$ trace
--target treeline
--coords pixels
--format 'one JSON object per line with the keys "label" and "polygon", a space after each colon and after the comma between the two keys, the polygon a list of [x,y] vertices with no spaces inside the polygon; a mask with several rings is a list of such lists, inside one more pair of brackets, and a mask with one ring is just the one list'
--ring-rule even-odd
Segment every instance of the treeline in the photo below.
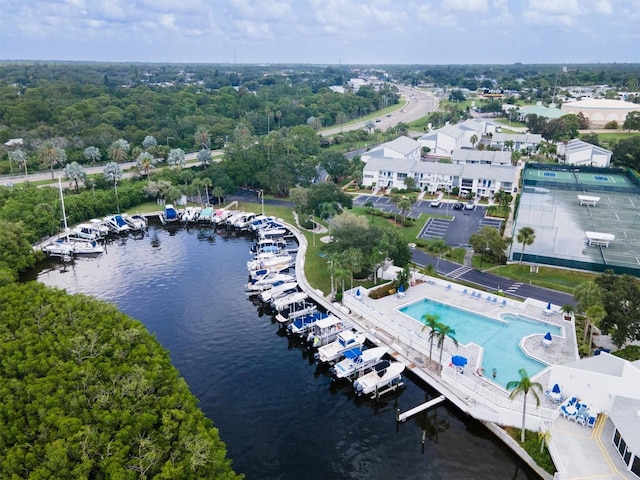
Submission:
{"label": "treeline", "polygon": [[217,430],[198,408],[197,401],[170,361],[168,354],[140,323],[117,311],[114,306],[80,295],[73,295],[32,282],[0,287],[0,443],[0,477],[64,479],[76,478],[167,479],[235,479],[243,477],[234,473]]}
{"label": "treeline", "polygon": [[[378,89],[366,84],[356,92],[337,93],[327,88],[332,85],[342,86],[351,76],[345,71],[309,67],[304,71],[276,71],[252,68],[239,72],[234,68],[223,71],[213,67],[185,67],[191,70],[179,70],[177,66],[112,65],[80,64],[20,64],[0,65],[0,141],[4,143],[12,138],[24,138],[24,149],[30,156],[29,171],[40,168],[38,160],[43,146],[49,141],[66,150],[67,160],[87,163],[83,150],[91,145],[105,152],[112,143],[121,138],[133,145],[140,145],[149,134],[156,138],[159,144],[195,151],[200,147],[193,135],[201,127],[209,132],[212,149],[223,147],[240,121],[250,125],[255,135],[265,135],[274,130],[308,124],[316,128],[339,124],[400,101],[396,86],[386,84]],[[11,165],[3,152],[0,173],[9,173]]]}

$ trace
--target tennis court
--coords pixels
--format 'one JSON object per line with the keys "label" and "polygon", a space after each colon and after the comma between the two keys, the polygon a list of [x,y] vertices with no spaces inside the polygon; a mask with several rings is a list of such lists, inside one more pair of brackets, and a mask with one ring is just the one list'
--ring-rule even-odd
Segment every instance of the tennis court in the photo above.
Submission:
{"label": "tennis court", "polygon": [[636,179],[635,183],[622,169],[608,169],[592,167],[577,167],[566,165],[536,164],[528,164],[523,173],[523,185],[547,188],[556,188],[572,190],[620,192],[631,192],[640,194],[640,185]]}
{"label": "tennis court", "polygon": [[[522,192],[513,231],[515,237],[518,230],[524,226],[531,226],[535,232],[535,240],[531,246],[526,246],[523,260],[531,263],[546,264],[597,271],[603,271],[609,267],[619,273],[629,273],[640,276],[640,189],[625,176],[615,172],[561,172],[575,174],[583,188],[546,188],[539,186],[525,186]],[[523,247],[515,239],[508,256],[511,260],[518,261]],[[592,188],[590,182],[597,184],[611,182],[623,188],[613,191]],[[593,241],[593,237],[609,237],[614,236],[614,241],[604,242]],[[584,202],[578,197],[585,192],[593,202]],[[603,177],[597,180],[594,176]]]}

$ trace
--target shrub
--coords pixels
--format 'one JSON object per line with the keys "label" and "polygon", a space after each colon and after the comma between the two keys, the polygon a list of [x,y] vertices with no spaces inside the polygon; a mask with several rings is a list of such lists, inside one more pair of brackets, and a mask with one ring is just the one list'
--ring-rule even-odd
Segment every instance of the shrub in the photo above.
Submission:
{"label": "shrub", "polygon": [[383,298],[384,297],[390,295],[393,289],[392,284],[388,283],[386,283],[381,286],[377,288],[370,290],[369,295],[370,298],[375,299]]}

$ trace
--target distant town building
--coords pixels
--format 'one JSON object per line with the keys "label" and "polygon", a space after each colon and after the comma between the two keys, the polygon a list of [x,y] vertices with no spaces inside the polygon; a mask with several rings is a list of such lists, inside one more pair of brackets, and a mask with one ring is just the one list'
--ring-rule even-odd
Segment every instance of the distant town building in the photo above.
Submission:
{"label": "distant town building", "polygon": [[627,113],[634,111],[640,111],[640,105],[633,103],[619,100],[599,99],[586,99],[573,102],[565,103],[561,107],[563,112],[576,114],[581,113],[589,120],[591,126],[602,126],[609,122],[614,121],[621,125],[625,121]]}

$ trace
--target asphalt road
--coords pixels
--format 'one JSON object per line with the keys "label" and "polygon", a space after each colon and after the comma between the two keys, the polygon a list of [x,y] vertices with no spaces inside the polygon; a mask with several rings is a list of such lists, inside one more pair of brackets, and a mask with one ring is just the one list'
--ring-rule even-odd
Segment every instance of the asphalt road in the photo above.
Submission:
{"label": "asphalt road", "polygon": [[516,281],[490,273],[484,272],[443,259],[438,260],[437,258],[419,250],[413,249],[412,254],[413,262],[422,267],[433,265],[436,269],[437,273],[453,280],[459,280],[475,284],[489,291],[496,291],[500,290],[511,296],[521,298],[531,298],[561,306],[567,304],[576,305],[572,295]]}

